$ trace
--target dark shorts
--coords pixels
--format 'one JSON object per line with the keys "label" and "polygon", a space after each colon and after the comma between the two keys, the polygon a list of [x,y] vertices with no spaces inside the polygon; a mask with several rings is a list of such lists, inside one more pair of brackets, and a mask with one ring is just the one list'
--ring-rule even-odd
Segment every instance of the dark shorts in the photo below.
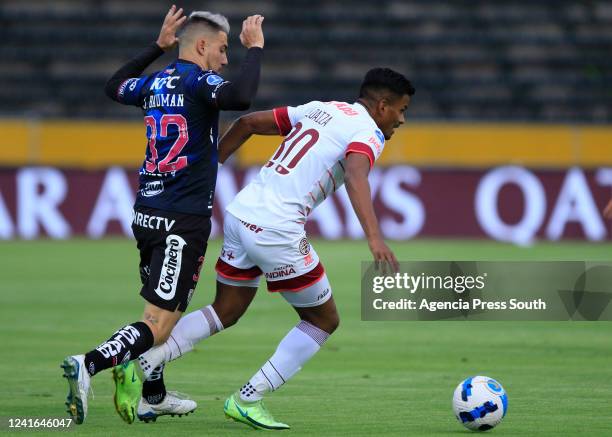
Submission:
{"label": "dark shorts", "polygon": [[176,213],[141,207],[136,207],[134,211],[134,217],[132,228],[140,254],[140,273],[143,286],[140,293],[143,298],[157,307],[171,311],[177,310],[185,312],[197,285],[201,268],[203,264],[211,228],[211,217]]}

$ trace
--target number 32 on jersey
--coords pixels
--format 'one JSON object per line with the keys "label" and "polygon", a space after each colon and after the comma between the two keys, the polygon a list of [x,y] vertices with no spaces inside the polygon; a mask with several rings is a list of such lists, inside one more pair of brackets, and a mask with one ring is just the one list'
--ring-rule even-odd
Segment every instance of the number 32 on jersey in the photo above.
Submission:
{"label": "number 32 on jersey", "polygon": [[166,114],[161,117],[159,125],[160,125],[159,137],[162,138],[168,136],[168,127],[171,125],[176,125],[178,129],[178,133],[177,138],[170,148],[165,157],[158,162],[159,156],[156,146],[157,138],[157,124],[156,119],[152,116],[148,116],[144,117],[144,121],[147,128],[148,136],[148,146],[151,153],[151,157],[145,161],[145,168],[147,172],[152,173],[157,172],[164,173],[177,171],[187,166],[188,161],[186,156],[177,157],[188,142],[189,138],[186,118],[179,114]]}

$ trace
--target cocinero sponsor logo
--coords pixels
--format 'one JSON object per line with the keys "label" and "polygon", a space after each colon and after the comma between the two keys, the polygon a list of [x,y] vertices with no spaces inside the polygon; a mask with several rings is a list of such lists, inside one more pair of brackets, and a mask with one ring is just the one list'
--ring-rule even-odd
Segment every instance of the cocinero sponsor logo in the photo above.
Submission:
{"label": "cocinero sponsor logo", "polygon": [[183,247],[187,244],[184,239],[177,235],[171,234],[166,239],[166,243],[165,256],[160,275],[159,283],[155,291],[162,299],[167,300],[173,299],[175,295],[181,269],[182,255]]}

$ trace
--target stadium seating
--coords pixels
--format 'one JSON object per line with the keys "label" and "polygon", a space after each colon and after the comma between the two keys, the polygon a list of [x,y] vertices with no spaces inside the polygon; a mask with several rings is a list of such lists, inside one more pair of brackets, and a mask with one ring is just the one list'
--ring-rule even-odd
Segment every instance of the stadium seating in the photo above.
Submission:
{"label": "stadium seating", "polygon": [[[270,1],[235,0],[207,2],[191,1],[177,2],[188,10],[204,7],[227,14],[232,26],[229,78],[236,73],[243,52],[237,40],[242,17],[259,11],[265,15],[266,53],[260,92],[254,107],[264,108],[316,99],[352,99],[365,71],[372,66],[390,66],[405,72],[418,89],[410,117],[425,120],[497,120],[604,123],[612,121],[612,3],[601,1],[577,2],[547,0],[502,2],[481,1],[354,1],[330,2],[322,0]],[[126,2],[122,0],[74,1],[34,1],[6,0],[0,3],[1,60],[0,70],[5,83],[0,92],[3,103],[0,116],[103,118],[138,118],[138,112],[113,104],[103,95],[103,83],[121,63],[156,36],[167,2],[156,0]]]}

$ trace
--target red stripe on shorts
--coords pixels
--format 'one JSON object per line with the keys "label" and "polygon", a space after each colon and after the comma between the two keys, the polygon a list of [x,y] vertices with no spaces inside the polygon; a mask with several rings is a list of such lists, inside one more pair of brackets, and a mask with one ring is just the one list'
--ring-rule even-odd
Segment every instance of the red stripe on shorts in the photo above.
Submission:
{"label": "red stripe on shorts", "polygon": [[319,262],[315,268],[309,272],[300,276],[288,279],[273,281],[267,281],[267,286],[269,291],[272,292],[287,291],[296,292],[308,287],[319,281],[323,276],[325,272],[321,263]]}
{"label": "red stripe on shorts", "polygon": [[251,268],[247,269],[240,269],[233,266],[227,263],[219,258],[216,264],[215,269],[217,273],[223,277],[230,279],[237,280],[249,280],[254,279],[263,274],[259,267],[255,266]]}

